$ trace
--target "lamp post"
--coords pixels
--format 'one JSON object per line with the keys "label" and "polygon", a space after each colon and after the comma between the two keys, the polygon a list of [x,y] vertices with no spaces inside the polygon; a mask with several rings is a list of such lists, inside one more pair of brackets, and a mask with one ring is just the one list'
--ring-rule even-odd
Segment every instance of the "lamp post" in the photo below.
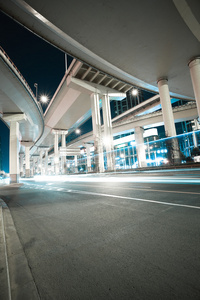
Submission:
{"label": "lamp post", "polygon": [[36,100],[38,100],[38,84],[36,83],[34,83],[34,87],[36,88]]}

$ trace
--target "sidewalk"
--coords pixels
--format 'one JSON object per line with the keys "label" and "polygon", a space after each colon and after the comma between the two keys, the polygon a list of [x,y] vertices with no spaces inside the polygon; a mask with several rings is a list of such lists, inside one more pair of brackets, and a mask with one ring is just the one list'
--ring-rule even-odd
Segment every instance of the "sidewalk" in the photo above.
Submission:
{"label": "sidewalk", "polygon": [[40,299],[36,286],[34,281],[23,249],[20,242],[18,235],[16,231],[10,211],[8,207],[2,199],[0,199],[0,259],[0,300],[36,300]]}

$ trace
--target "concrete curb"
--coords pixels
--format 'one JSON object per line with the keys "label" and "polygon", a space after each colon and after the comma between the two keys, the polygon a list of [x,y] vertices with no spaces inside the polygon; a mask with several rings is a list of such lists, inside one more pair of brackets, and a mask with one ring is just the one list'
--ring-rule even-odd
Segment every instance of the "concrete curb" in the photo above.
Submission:
{"label": "concrete curb", "polygon": [[3,300],[11,299],[18,300],[36,300],[40,299],[36,286],[34,281],[25,255],[13,222],[12,216],[8,207],[2,199],[0,199],[0,251],[3,255],[0,256],[0,299]]}

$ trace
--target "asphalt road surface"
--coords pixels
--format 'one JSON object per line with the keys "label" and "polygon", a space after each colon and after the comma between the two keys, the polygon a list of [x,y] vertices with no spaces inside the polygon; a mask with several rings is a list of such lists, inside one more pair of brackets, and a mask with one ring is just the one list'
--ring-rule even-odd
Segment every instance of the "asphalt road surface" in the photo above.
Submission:
{"label": "asphalt road surface", "polygon": [[191,300],[200,299],[200,172],[196,171],[192,172],[145,173],[135,174],[92,176],[70,176],[62,177],[66,181],[50,181],[37,181],[31,180],[23,181],[24,185],[18,189],[0,190],[1,197],[8,204],[22,245],[41,299],[128,299],[166,299]]}

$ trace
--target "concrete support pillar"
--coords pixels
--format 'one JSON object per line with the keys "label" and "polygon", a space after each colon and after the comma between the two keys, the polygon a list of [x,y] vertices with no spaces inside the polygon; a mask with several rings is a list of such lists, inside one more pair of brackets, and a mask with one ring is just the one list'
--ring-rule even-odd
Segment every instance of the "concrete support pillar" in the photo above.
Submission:
{"label": "concrete support pillar", "polygon": [[91,159],[90,152],[91,144],[85,144],[86,146],[87,162],[87,171],[90,172],[91,172]]}
{"label": "concrete support pillar", "polygon": [[48,151],[46,148],[45,153],[45,175],[48,175]]}
{"label": "concrete support pillar", "polygon": [[66,164],[66,134],[69,132],[65,131],[61,131],[62,141],[62,147],[61,151],[63,152],[61,155],[61,170],[62,174],[65,174],[66,172],[67,167]]}
{"label": "concrete support pillar", "polygon": [[33,158],[31,158],[30,161],[30,177],[33,177],[34,173],[33,166]]}
{"label": "concrete support pillar", "polygon": [[146,156],[144,142],[143,134],[144,130],[143,128],[138,126],[138,127],[135,128],[135,135],[136,147],[138,162],[138,167],[146,167],[147,165],[146,160]]}
{"label": "concrete support pillar", "polygon": [[188,65],[189,65],[191,77],[194,93],[197,106],[198,115],[200,118],[200,56],[192,59],[191,59]]}
{"label": "concrete support pillar", "polygon": [[174,120],[171,103],[168,85],[168,80],[166,79],[161,79],[158,81],[158,85],[159,91],[161,104],[165,131],[166,136],[169,137],[176,136],[176,131],[175,127]]}
{"label": "concrete support pillar", "polygon": [[[55,174],[58,175],[60,171],[60,165],[59,163],[60,159],[60,155],[61,157],[61,172],[63,175],[66,171],[66,142],[65,137],[68,132],[67,130],[63,129],[53,129],[52,132],[54,135],[54,168]],[[59,153],[58,145],[59,139],[59,135],[63,136],[62,137],[62,146],[60,147],[60,151]]]}
{"label": "concrete support pillar", "polygon": [[[175,137],[176,135],[176,131],[175,127],[174,120],[171,103],[168,85],[168,81],[166,78],[162,78],[158,80],[158,85],[162,110],[165,132],[166,137]],[[167,145],[166,145],[168,149],[168,159],[170,163],[175,164],[179,164],[181,160],[180,157],[180,151],[178,142],[179,141],[175,138],[167,140]]]}
{"label": "concrete support pillar", "polygon": [[53,131],[54,135],[54,171],[57,176],[59,173],[59,156],[58,145],[58,141],[59,135],[58,131],[55,130]]}
{"label": "concrete support pillar", "polygon": [[39,174],[39,154],[35,159],[35,174]]}
{"label": "concrete support pillar", "polygon": [[15,183],[19,181],[19,160],[18,156],[19,152],[19,139],[18,141],[19,135],[19,123],[15,121],[11,121],[10,124],[10,152],[9,156],[10,168],[10,182]]}
{"label": "concrete support pillar", "polygon": [[32,166],[32,170],[33,176],[35,175],[37,171],[36,168],[37,156],[32,156],[33,160]]}
{"label": "concrete support pillar", "polygon": [[110,171],[115,169],[115,159],[113,149],[114,151],[113,140],[112,128],[111,115],[110,104],[110,100],[108,95],[103,95],[102,100],[103,117],[104,123],[104,135],[103,142],[105,146],[106,150],[107,166],[107,170],[109,170]]}
{"label": "concrete support pillar", "polygon": [[77,155],[74,155],[75,169],[75,173],[78,173],[78,164]]}
{"label": "concrete support pillar", "polygon": [[20,173],[20,177],[22,177],[24,172],[23,171],[23,163],[24,153],[20,153],[19,156],[19,161]]}
{"label": "concrete support pillar", "polygon": [[102,143],[101,124],[100,114],[99,101],[99,95],[95,93],[94,92],[91,96],[91,100],[92,120],[93,128],[94,146],[95,150],[94,151],[95,155],[94,160],[95,158],[95,171],[98,172],[104,172],[104,166],[103,147]]}
{"label": "concrete support pillar", "polygon": [[43,151],[41,148],[40,153],[40,158],[39,162],[40,172],[41,175],[44,175],[43,164]]}
{"label": "concrete support pillar", "polygon": [[25,148],[25,177],[28,178],[30,177],[30,147],[28,146],[26,147]]}
{"label": "concrete support pillar", "polygon": [[197,139],[195,131],[193,131],[193,141],[195,149],[197,147],[198,147]]}
{"label": "concrete support pillar", "polygon": [[62,135],[62,147],[66,147],[66,134],[63,130]]}
{"label": "concrete support pillar", "polygon": [[10,181],[11,183],[18,182],[19,178],[19,156],[18,158],[19,152],[19,125],[18,121],[25,119],[26,119],[26,117],[24,113],[21,113],[17,114],[3,114],[3,118],[6,122],[10,122],[10,142],[9,161]]}

